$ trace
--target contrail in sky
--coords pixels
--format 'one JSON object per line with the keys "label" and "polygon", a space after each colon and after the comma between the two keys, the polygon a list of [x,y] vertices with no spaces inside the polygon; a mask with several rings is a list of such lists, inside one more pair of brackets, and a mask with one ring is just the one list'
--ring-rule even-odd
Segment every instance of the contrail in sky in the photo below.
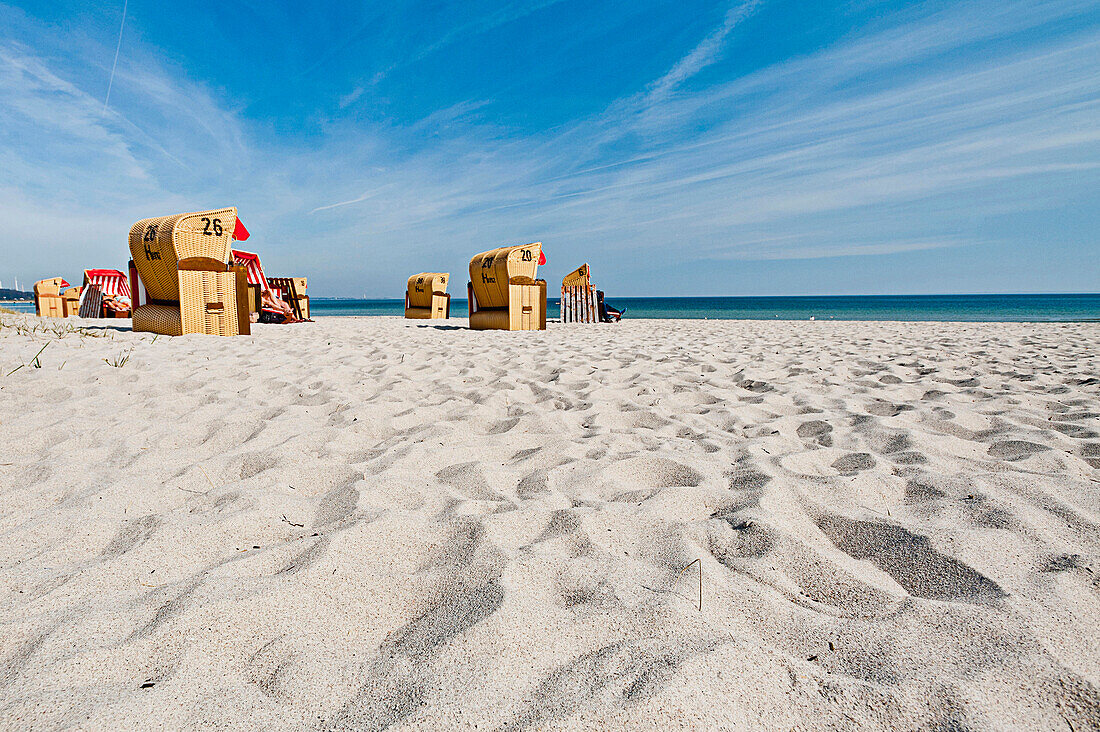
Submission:
{"label": "contrail in sky", "polygon": [[113,63],[104,105],[104,112],[107,109],[109,98],[119,54],[128,5],[128,0],[124,0],[124,6],[120,28],[118,42],[116,46],[116,52]]}

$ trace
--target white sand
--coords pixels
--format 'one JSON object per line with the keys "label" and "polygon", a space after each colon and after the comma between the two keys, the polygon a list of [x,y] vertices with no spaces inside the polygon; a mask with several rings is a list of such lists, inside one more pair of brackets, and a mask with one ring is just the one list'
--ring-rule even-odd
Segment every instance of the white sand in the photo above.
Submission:
{"label": "white sand", "polygon": [[[1100,717],[1100,325],[629,321],[617,326],[551,326],[546,333],[469,332],[460,319],[439,327],[389,318],[327,319],[312,324],[260,327],[252,338],[162,337],[99,329],[129,322],[83,321],[105,337],[18,332],[13,323],[42,324],[33,317],[4,316],[0,353],[0,727],[451,728],[916,728],[1096,729]],[[40,367],[11,370],[48,342]],[[121,369],[103,362],[133,349]]]}

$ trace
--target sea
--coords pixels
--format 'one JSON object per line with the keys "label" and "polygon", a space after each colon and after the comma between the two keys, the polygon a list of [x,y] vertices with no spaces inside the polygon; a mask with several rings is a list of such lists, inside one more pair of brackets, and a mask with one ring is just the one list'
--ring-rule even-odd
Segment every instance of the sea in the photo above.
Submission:
{"label": "sea", "polygon": [[[669,319],[830,320],[1005,322],[1100,322],[1100,293],[1090,294],[1005,294],[813,296],[727,297],[607,297],[607,303],[624,311],[627,319]],[[399,316],[403,314],[403,299],[348,299],[313,297],[310,301],[313,317],[366,316]],[[463,316],[467,313],[467,300],[455,298],[451,303],[452,315]],[[32,303],[5,303],[0,306],[24,312],[34,312]],[[548,319],[559,318],[559,304],[556,298],[548,301]]]}

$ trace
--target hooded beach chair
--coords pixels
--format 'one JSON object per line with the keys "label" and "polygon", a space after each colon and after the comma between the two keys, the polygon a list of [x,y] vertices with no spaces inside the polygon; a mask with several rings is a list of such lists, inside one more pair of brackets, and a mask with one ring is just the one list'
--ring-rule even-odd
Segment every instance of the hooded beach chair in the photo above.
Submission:
{"label": "hooded beach chair", "polygon": [[[84,271],[84,279],[80,291],[78,310],[80,317],[92,318],[109,317],[130,317],[131,292],[126,275],[115,269],[90,269]],[[123,309],[105,308],[104,303],[105,298],[114,298],[128,307]]]}
{"label": "hooded beach chair", "polygon": [[132,226],[129,239],[132,279],[134,286],[133,331],[170,335],[200,333],[219,335],[250,334],[245,269],[230,265],[231,241],[238,229],[236,207],[140,220]]}
{"label": "hooded beach chair", "polygon": [[65,317],[64,300],[60,292],[61,287],[68,287],[69,283],[59,276],[51,279],[42,280],[35,283],[33,289],[36,315],[43,317],[55,317],[60,318]]}
{"label": "hooded beach chair", "polygon": [[449,273],[418,273],[408,279],[405,301],[405,318],[416,319],[449,319],[450,296],[446,291],[449,277]]}
{"label": "hooded beach chair", "polygon": [[469,268],[471,280],[468,285],[469,320],[471,329],[546,330],[546,282],[535,278],[541,255],[541,241],[529,244],[505,247],[478,254],[471,260]]}

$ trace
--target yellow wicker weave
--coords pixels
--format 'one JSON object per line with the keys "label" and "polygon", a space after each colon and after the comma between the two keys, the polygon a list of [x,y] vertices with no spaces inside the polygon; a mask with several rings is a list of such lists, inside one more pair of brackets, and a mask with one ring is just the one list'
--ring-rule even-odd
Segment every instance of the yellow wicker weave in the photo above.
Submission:
{"label": "yellow wicker weave", "polygon": [[177,302],[180,298],[176,263],[182,258],[205,257],[228,263],[231,252],[231,241],[237,218],[237,208],[230,208],[144,219],[134,224],[129,234],[129,248],[141,279],[150,298],[154,300]]}
{"label": "yellow wicker weave", "polygon": [[180,306],[183,333],[201,333],[226,336],[238,335],[239,329],[237,314],[236,274],[232,272],[179,271],[179,286],[182,294]]}
{"label": "yellow wicker weave", "polygon": [[430,308],[433,293],[446,293],[449,273],[417,273],[409,278],[407,284],[407,298],[408,306],[414,308]]}
{"label": "yellow wicker weave", "polygon": [[[238,316],[238,290],[243,292],[246,284],[243,272],[232,271],[228,266],[231,254],[231,242],[237,219],[237,208],[229,208],[145,219],[134,224],[129,234],[129,246],[134,263],[149,298],[155,302],[140,306],[133,311],[133,329],[138,332],[152,332],[168,335],[199,333],[236,336],[248,327],[247,320],[242,324]],[[182,270],[180,260],[190,260]]]}
{"label": "yellow wicker weave", "polygon": [[43,317],[65,317],[64,300],[60,293],[60,288],[64,280],[59,277],[36,282],[33,288],[36,310],[36,314]]}
{"label": "yellow wicker weave", "polygon": [[148,332],[171,336],[183,335],[181,311],[179,306],[154,304],[148,304],[137,307],[132,314],[132,327],[134,332]]}
{"label": "yellow wicker weave", "polygon": [[78,314],[81,291],[81,287],[71,287],[62,292],[63,304],[63,317],[72,317]]}

